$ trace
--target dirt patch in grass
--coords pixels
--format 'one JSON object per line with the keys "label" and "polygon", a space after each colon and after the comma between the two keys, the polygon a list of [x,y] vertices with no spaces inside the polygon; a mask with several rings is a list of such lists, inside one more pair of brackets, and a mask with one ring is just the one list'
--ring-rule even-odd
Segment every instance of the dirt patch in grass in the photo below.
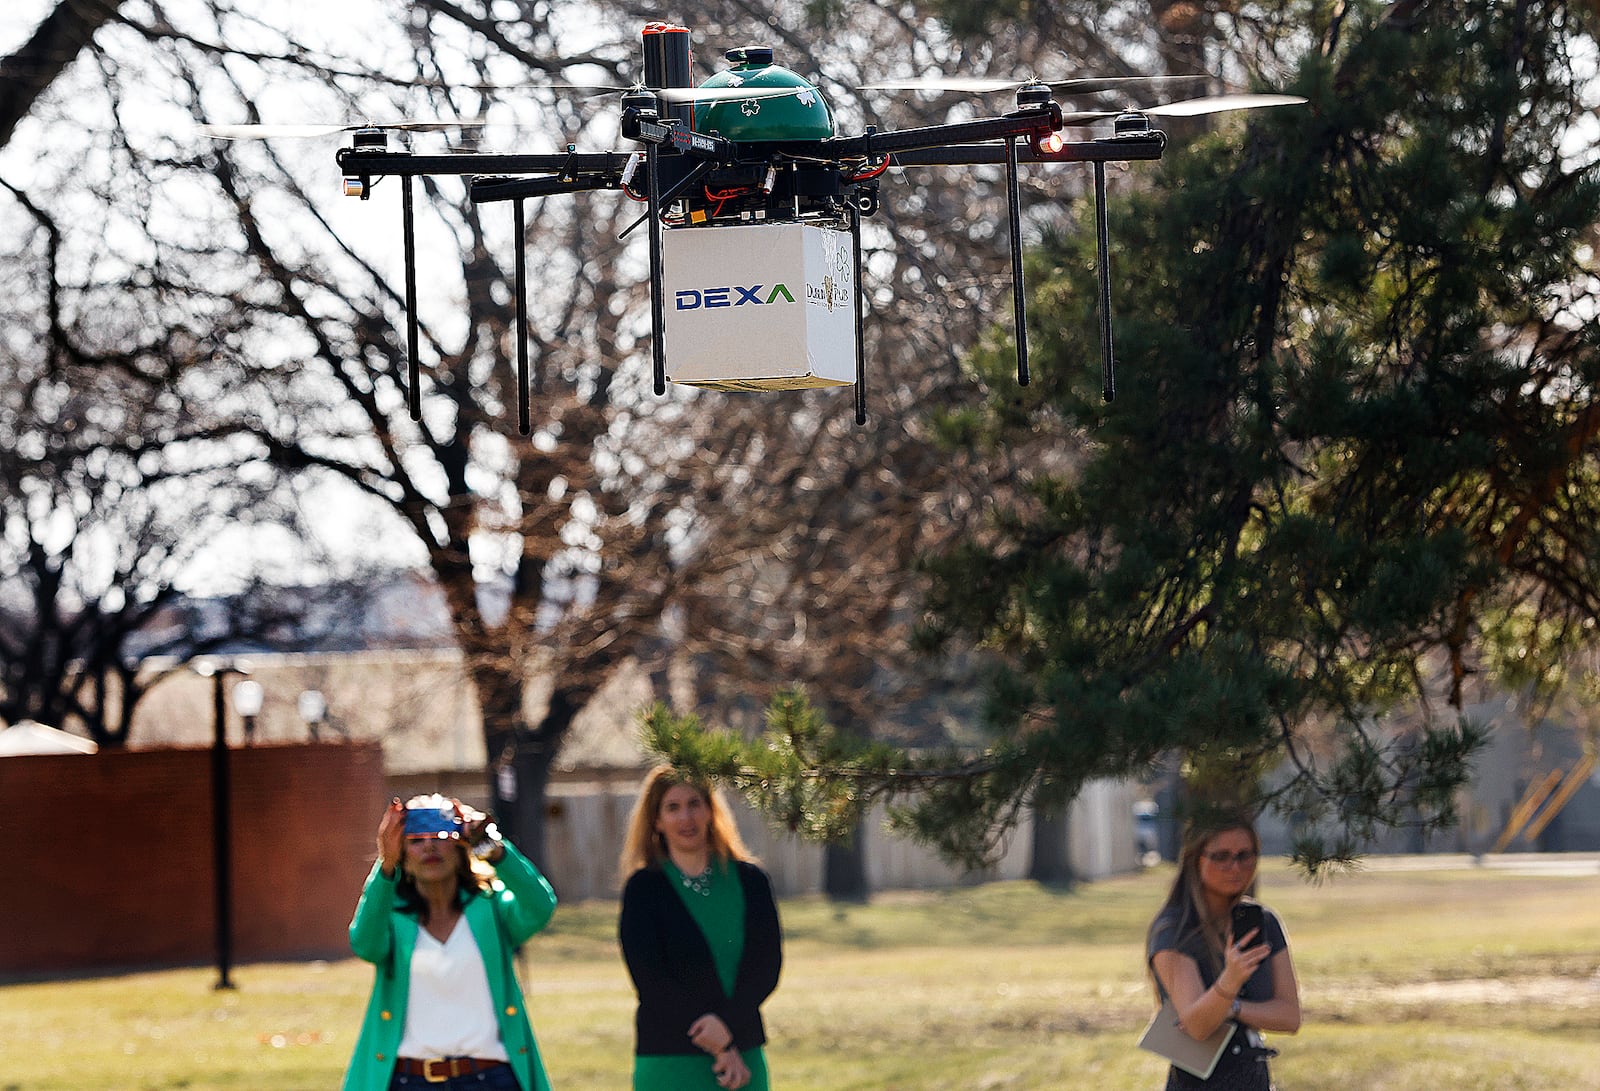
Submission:
{"label": "dirt patch in grass", "polygon": [[1533,1004],[1566,1008],[1600,1008],[1600,974],[1585,978],[1542,976],[1434,981],[1376,986],[1350,986],[1307,990],[1318,1002],[1349,1003],[1380,1002],[1393,1005],[1409,1006]]}

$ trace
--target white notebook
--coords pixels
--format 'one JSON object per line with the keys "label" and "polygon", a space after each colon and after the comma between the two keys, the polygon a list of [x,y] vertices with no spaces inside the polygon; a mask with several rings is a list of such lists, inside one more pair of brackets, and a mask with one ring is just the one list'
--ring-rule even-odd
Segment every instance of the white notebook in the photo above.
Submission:
{"label": "white notebook", "polygon": [[1226,1021],[1205,1040],[1198,1040],[1188,1035],[1180,1026],[1177,1012],[1170,999],[1166,999],[1138,1040],[1138,1047],[1161,1056],[1177,1067],[1201,1079],[1208,1079],[1238,1025],[1232,1021]]}

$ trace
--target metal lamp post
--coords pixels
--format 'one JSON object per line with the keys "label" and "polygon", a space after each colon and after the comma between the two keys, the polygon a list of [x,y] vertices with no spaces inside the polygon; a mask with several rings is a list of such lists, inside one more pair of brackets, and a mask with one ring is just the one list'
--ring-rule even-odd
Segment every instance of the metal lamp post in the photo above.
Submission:
{"label": "metal lamp post", "polygon": [[318,741],[319,728],[325,722],[327,714],[327,702],[324,696],[319,690],[311,689],[302,692],[298,697],[297,706],[300,717],[307,727],[310,741],[314,742]]}
{"label": "metal lamp post", "polygon": [[[205,660],[193,666],[196,673],[213,680],[213,743],[211,756],[216,944],[217,990],[235,988],[230,976],[232,960],[232,859],[230,763],[226,737],[226,699],[225,680],[228,675],[247,675],[249,670],[242,665],[226,661]],[[259,712],[259,698],[254,712]]]}
{"label": "metal lamp post", "polygon": [[245,746],[253,745],[256,721],[264,702],[264,690],[260,683],[246,678],[237,683],[233,688],[231,696],[234,709],[241,716]]}

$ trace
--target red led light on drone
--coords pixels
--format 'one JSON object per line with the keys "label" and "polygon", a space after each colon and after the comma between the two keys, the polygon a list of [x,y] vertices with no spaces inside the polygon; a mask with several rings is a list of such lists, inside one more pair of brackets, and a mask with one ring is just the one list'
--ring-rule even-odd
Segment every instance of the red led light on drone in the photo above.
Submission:
{"label": "red led light on drone", "polygon": [[1067,141],[1059,131],[1054,131],[1045,134],[1035,139],[1034,144],[1035,149],[1038,154],[1047,156],[1060,153],[1066,145]]}

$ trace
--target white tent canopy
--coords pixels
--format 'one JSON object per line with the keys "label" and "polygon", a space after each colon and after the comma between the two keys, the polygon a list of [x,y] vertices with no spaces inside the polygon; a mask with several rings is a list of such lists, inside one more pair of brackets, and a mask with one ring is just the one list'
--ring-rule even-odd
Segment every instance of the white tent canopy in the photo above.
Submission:
{"label": "white tent canopy", "polygon": [[98,750],[98,745],[92,741],[30,720],[24,720],[0,731],[0,757],[26,755],[79,753],[92,754]]}

